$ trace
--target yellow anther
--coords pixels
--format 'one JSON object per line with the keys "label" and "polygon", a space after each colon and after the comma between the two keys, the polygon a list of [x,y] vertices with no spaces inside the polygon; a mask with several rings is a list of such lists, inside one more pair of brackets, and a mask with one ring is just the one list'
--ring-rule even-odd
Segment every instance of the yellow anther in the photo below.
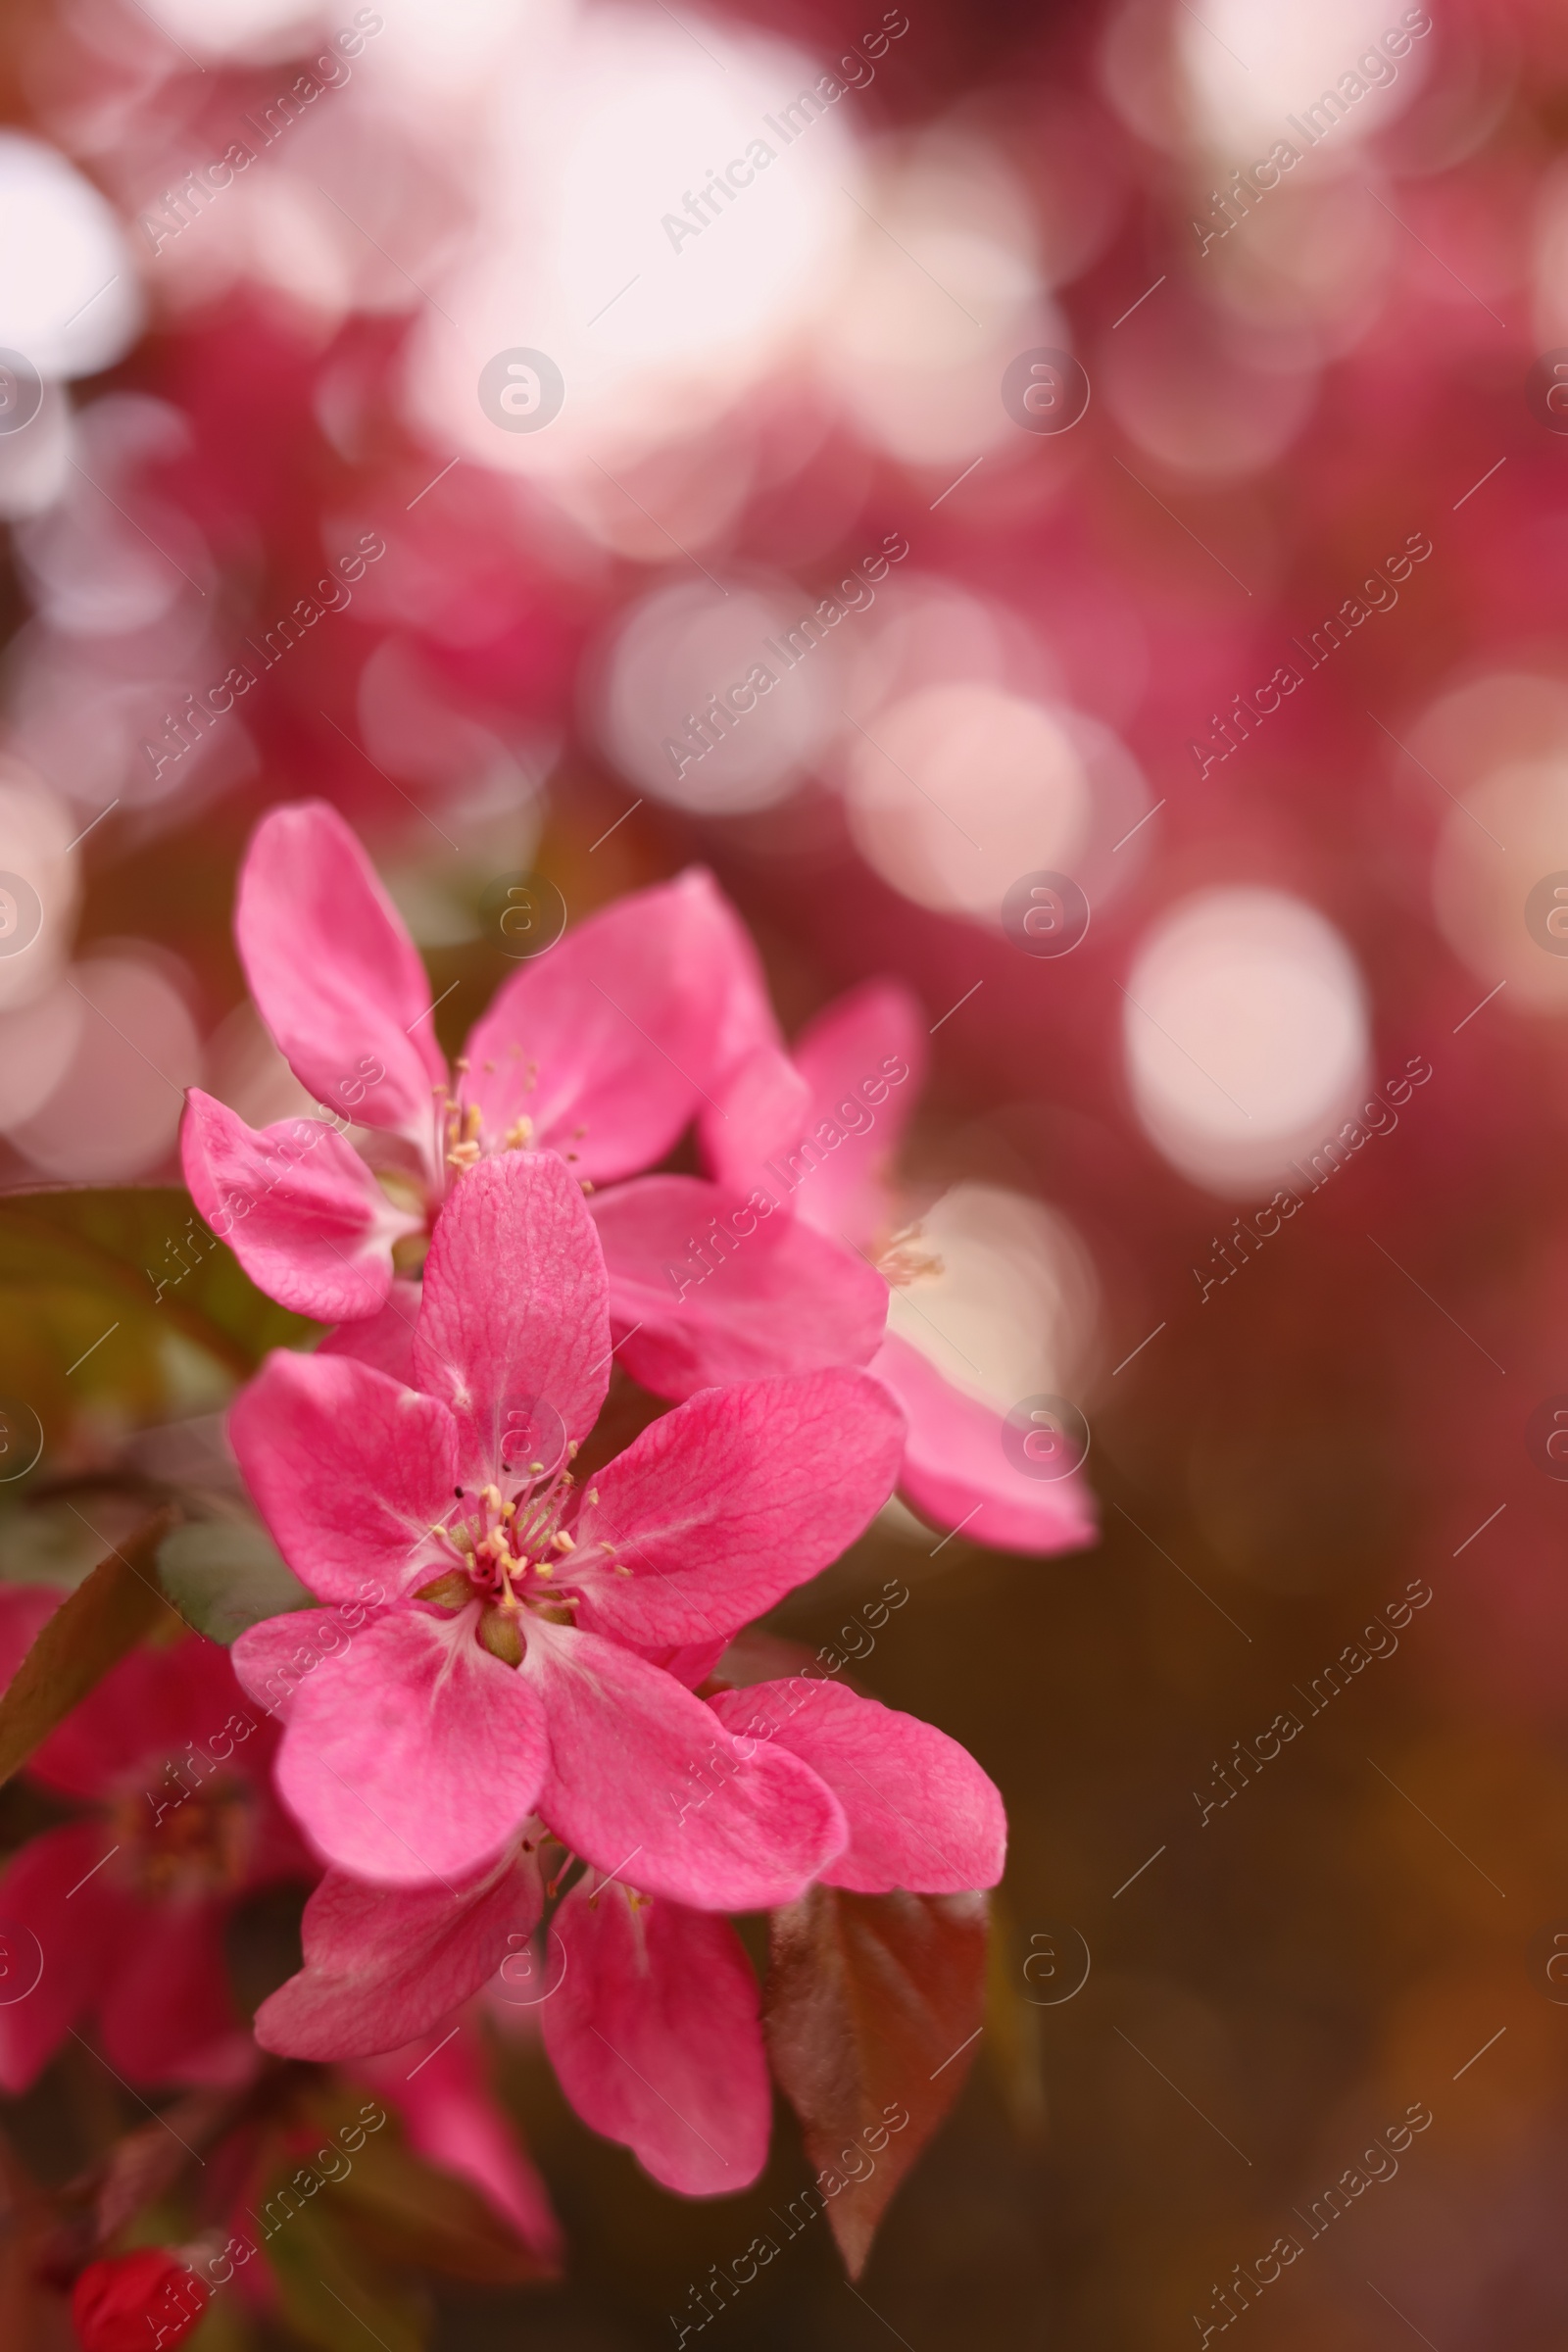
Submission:
{"label": "yellow anther", "polygon": [[568,1552],[575,1548],[574,1539],[569,1532],[564,1529],[559,1529],[554,1534],[551,1540],[561,1552]]}
{"label": "yellow anther", "polygon": [[503,1141],[506,1150],[526,1149],[531,1142],[533,1134],[533,1122],[526,1116],[518,1116],[506,1131]]}

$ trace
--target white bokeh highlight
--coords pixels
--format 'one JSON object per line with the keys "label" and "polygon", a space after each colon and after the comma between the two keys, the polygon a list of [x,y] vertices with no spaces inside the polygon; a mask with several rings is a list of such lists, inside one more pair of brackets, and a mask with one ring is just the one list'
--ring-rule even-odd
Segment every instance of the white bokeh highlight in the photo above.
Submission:
{"label": "white bokeh highlight", "polygon": [[1144,943],[1124,988],[1123,1032],[1126,1072],[1137,1113],[1152,1143],[1191,1181],[1226,1197],[1239,1197],[1284,1172],[1290,1160],[1332,1135],[1348,1113],[1367,1070],[1368,1037],[1364,991],[1354,959],[1335,926],[1306,903],[1275,889],[1233,887],[1204,892],[1170,910]]}
{"label": "white bokeh highlight", "polygon": [[[707,815],[743,815],[777,803],[793,790],[838,723],[841,656],[826,626],[801,627],[820,599],[784,581],[724,587],[700,581],[657,589],[629,609],[589,690],[601,742],[624,776],[664,803]],[[710,749],[688,727],[693,716],[707,727]],[[853,626],[853,613],[835,626]]]}
{"label": "white bokeh highlight", "polygon": [[123,356],[141,327],[142,308],[138,279],[118,218],[106,199],[63,155],[43,141],[13,130],[0,131],[0,346],[20,352],[45,380],[69,379],[97,372]]}
{"label": "white bokeh highlight", "polygon": [[[182,993],[148,955],[124,950],[88,956],[61,977],[58,987],[62,999],[58,1042],[67,1047],[50,1087],[29,1116],[10,1128],[11,1140],[36,1170],[47,1177],[87,1184],[120,1184],[157,1169],[173,1152],[186,1089],[202,1077],[202,1057],[196,1029]],[[74,1013],[64,1002],[67,995],[76,1003]]]}
{"label": "white bokeh highlight", "polygon": [[1004,1415],[1027,1396],[1079,1395],[1099,1331],[1100,1294],[1089,1253],[1076,1230],[1059,1211],[1009,1189],[986,1182],[962,1181],[945,1192],[918,1220],[916,1247],[934,1268],[890,1293],[888,1329],[925,1355],[956,1388],[985,1399]]}
{"label": "white bokeh highlight", "polygon": [[[1302,146],[1288,122],[1333,92],[1344,113],[1325,108],[1320,121],[1330,125],[1312,158],[1348,169],[1360,142],[1387,128],[1401,115],[1424,78],[1432,20],[1426,10],[1427,33],[1416,37],[1388,0],[1205,0],[1200,13],[1177,8],[1173,22],[1176,57],[1195,129],[1200,140],[1244,166],[1283,137]],[[1383,40],[1390,28],[1408,42],[1402,55],[1388,53]]]}

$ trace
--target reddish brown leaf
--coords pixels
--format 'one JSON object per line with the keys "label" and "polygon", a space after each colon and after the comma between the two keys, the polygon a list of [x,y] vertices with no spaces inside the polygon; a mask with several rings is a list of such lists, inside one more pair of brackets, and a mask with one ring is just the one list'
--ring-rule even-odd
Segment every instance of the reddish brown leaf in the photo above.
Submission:
{"label": "reddish brown leaf", "polygon": [[91,2198],[94,2250],[102,2249],[142,2211],[165,2196],[187,2168],[202,2160],[201,2153],[237,2110],[240,2101],[232,2091],[199,2090],[120,2138],[98,2167],[74,2184],[68,2194]]}
{"label": "reddish brown leaf", "polygon": [[0,1699],[0,1784],[18,1771],[46,1737],[159,1618],[172,1613],[157,1583],[156,1553],[177,1514],[167,1508],[151,1517],[121,1549],[110,1553],[46,1622]]}
{"label": "reddish brown leaf", "polygon": [[[1001,1894],[993,1894],[986,1993],[984,2049],[990,2069],[1007,2107],[1016,2135],[1025,2145],[1040,2146],[1046,2137],[1047,2114],[1041,2051],[1040,2012],[1016,1964],[1016,1932],[1008,1918]],[[1041,1971],[1026,1960],[1031,1979]]]}
{"label": "reddish brown leaf", "polygon": [[865,1896],[820,1886],[773,1915],[770,1964],[763,2001],[764,2028],[774,2072],[796,2110],[833,2230],[852,2277],[859,2277],[883,2213],[900,2182],[952,2105],[971,2063],[983,2016],[988,1904],[984,1894],[939,1897],[905,1893]]}

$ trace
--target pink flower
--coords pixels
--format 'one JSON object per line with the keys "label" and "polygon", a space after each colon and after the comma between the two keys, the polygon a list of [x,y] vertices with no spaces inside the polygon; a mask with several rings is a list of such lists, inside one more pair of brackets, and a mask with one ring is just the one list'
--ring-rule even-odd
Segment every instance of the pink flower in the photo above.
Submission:
{"label": "pink flower", "polygon": [[539,2011],[545,2048],[565,2097],[590,2129],[632,2149],[654,2180],[682,2194],[700,2196],[738,2192],[758,2178],[765,2162],[771,2122],[771,2091],[761,2030],[758,1982],[744,1946],[730,1921],[686,1907],[583,1879],[564,1898],[553,1924],[563,1978]]}
{"label": "pink flower", "polygon": [[334,1112],[371,1132],[364,1158],[328,1120],[285,1120],[259,1132],[201,1089],[190,1090],[182,1133],[183,1169],[198,1209],[266,1293],[298,1311],[328,1322],[372,1315],[388,1298],[395,1246],[427,1232],[455,1174],[481,1157],[513,1148],[559,1149],[590,1187],[618,1179],[661,1159],[700,1106],[702,1082],[733,1050],[720,1035],[736,960],[749,955],[734,918],[703,871],[628,898],[586,922],[509,979],[473,1030],[453,1081],[433,1031],[429,986],[418,955],[352,831],[324,803],[273,808],[256,829],[240,878],[235,928],[239,952],[257,1007],[298,1079]]}
{"label": "pink flower", "polygon": [[[780,1746],[748,1754],[662,1662],[689,1651],[702,1673],[735,1630],[838,1556],[889,1494],[902,1444],[900,1411],[878,1382],[850,1367],[700,1394],[650,1427],[579,1492],[565,1463],[592,1427],[607,1389],[612,1352],[603,1256],[577,1184],[558,1156],[512,1152],[473,1165],[449,1199],[430,1248],[413,1346],[414,1387],[347,1354],[275,1352],[231,1409],[230,1435],[252,1492],[287,1560],[323,1602],[350,1601],[371,1576],[388,1603],[356,1630],[302,1612],[253,1626],[234,1646],[240,1678],[285,1715],[277,1787],[323,1855],[342,1869],[386,1886],[462,1879],[499,1856],[536,1808],[565,1844],[604,1871],[633,1869],[642,1887],[707,1908],[765,1906],[797,1894],[845,1842],[844,1813],[824,1782]],[[689,1820],[680,1793],[704,1767],[723,1783]]]}
{"label": "pink flower", "polygon": [[[840,999],[810,1024],[788,1056],[759,984],[745,967],[730,967],[742,1007],[732,1014],[733,1033],[757,1040],[700,1118],[700,1141],[711,1181],[668,1174],[638,1178],[593,1203],[611,1276],[612,1323],[625,1368],[659,1395],[680,1397],[710,1382],[795,1370],[815,1359],[821,1331],[866,1313],[875,1331],[862,1360],[901,1402],[908,1433],[899,1483],[902,1494],[928,1519],[997,1548],[1053,1553],[1094,1541],[1093,1504],[1081,1478],[1038,1479],[1020,1468],[1004,1445],[1004,1418],[989,1401],[956,1388],[907,1340],[884,1330],[889,1288],[901,1288],[921,1272],[921,1248],[891,1179],[891,1164],[920,1090],[927,1058],[923,1019],[915,1001],[898,984],[874,982]],[[817,1249],[810,1261],[785,1239],[805,1226]]]}
{"label": "pink flower", "polygon": [[83,2352],[141,2352],[149,2345],[172,2347],[189,2336],[200,2323],[210,2297],[210,2288],[171,2252],[163,2247],[147,2247],[90,2262],[74,2281],[71,2301],[72,2321]]}
{"label": "pink flower", "polygon": [[[29,2085],[77,2022],[95,2013],[103,2051],[114,2070],[136,2083],[243,2082],[256,2055],[228,1992],[222,1941],[229,1913],[246,1893],[285,1879],[314,1877],[316,1870],[271,1794],[270,1770],[277,1730],[246,1704],[223,1649],[193,1636],[169,1648],[137,1650],[110,1673],[34,1753],[26,1770],[35,1783],[93,1809],[34,1838],[10,1860],[0,1881],[0,1913],[8,1942],[8,1994],[35,1971],[32,1986],[0,2005],[0,2085],[14,2095]],[[52,1596],[24,1587],[6,1595],[5,1615],[22,1614],[34,1631]]]}
{"label": "pink flower", "polygon": [[[265,2047],[292,2057],[354,2059],[432,2031],[448,2011],[494,1978],[500,2003],[536,1991],[545,2045],[566,2096],[590,2127],[631,2148],[656,2180],[689,2196],[735,2192],[757,2178],[765,2159],[771,2107],[755,1975],[734,1928],[710,1913],[635,1887],[640,1864],[630,1865],[631,1885],[591,1872],[572,1887],[553,1916],[544,1962],[536,1967],[528,1942],[544,1909],[537,1847],[546,1834],[538,1823],[489,1869],[458,1887],[371,1888],[331,1870],[306,1907],[305,1967],[259,2011],[256,2034]],[[819,1873],[823,1882],[862,1892],[956,1892],[997,1884],[1004,1859],[1005,1826],[999,1792],[966,1752],[940,1731],[808,1673],[787,1680],[716,1692],[707,1712],[742,1757],[789,1753],[828,1786],[842,1808],[847,1839]],[[720,1791],[716,1772],[738,1770],[727,1749],[714,1747],[684,1800],[696,1820]]]}
{"label": "pink flower", "polygon": [[745,2187],[761,2170],[769,2137],[770,2100],[755,1973],[734,1928],[722,1916],[632,1890],[594,1872],[573,1886],[553,1916],[542,1963],[530,1949],[543,1902],[536,1854],[517,1843],[485,1877],[456,1888],[380,1889],[330,1871],[306,1911],[304,1969],[262,2006],[255,2029],[263,2046],[284,2056],[355,2059],[437,2031],[451,2010],[494,1979],[498,2006],[535,1992],[546,2048],[567,2098],[590,2128],[632,2148],[656,2180],[686,2195],[726,2193]]}

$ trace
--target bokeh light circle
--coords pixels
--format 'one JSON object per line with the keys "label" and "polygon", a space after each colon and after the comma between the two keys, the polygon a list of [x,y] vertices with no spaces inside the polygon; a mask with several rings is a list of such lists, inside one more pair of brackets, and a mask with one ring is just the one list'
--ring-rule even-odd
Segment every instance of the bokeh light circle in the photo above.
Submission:
{"label": "bokeh light circle", "polygon": [[824,616],[824,594],[776,584],[723,588],[699,582],[659,588],[629,608],[616,630],[591,693],[591,712],[604,746],[627,779],[663,802],[707,815],[740,815],[770,806],[789,795],[838,722],[840,654],[836,630],[854,625],[853,612],[836,621]]}
{"label": "bokeh light circle", "polygon": [[1364,995],[1354,959],[1335,927],[1301,900],[1268,888],[1229,887],[1203,893],[1172,908],[1144,943],[1124,989],[1123,1029],[1127,1075],[1139,1116],[1152,1141],[1192,1181],[1222,1194],[1241,1194],[1283,1171],[1292,1157],[1334,1134],[1348,1111],[1366,1067],[1368,1041]]}
{"label": "bokeh light circle", "polygon": [[850,737],[845,787],[851,832],[869,864],[906,897],[932,909],[980,915],[1000,928],[1004,902],[1020,875],[1046,870],[1071,873],[1090,837],[1093,796],[1080,750],[1060,718],[1046,707],[995,685],[975,681],[920,687],[878,713]]}
{"label": "bokeh light circle", "polygon": [[186,1087],[200,1079],[202,1062],[196,1031],[182,993],[156,963],[134,953],[95,954],[63,976],[60,986],[81,1004],[69,1055],[46,1095],[26,1120],[11,1127],[12,1140],[36,1169],[49,1176],[83,1183],[119,1183],[146,1173],[168,1158],[174,1148]]}

